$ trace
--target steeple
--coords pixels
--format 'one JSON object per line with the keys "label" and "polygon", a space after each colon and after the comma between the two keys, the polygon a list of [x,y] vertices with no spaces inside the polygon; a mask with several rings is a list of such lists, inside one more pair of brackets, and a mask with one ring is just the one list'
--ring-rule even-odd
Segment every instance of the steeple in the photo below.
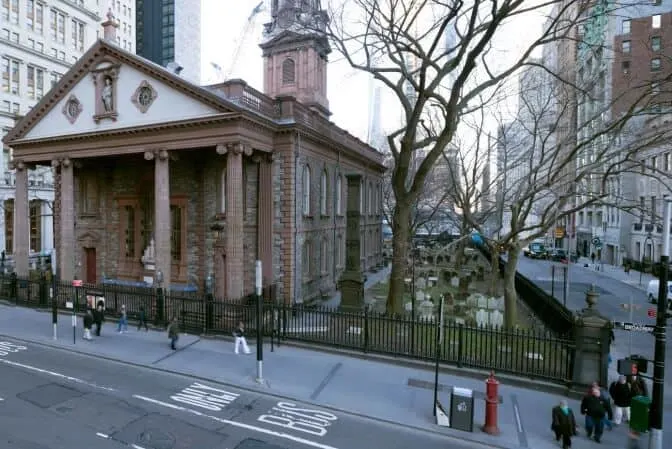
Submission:
{"label": "steeple", "polygon": [[264,93],[272,97],[283,96],[293,96],[299,101],[326,116],[330,116],[327,94],[327,57],[331,50],[325,31],[329,19],[326,11],[321,8],[320,0],[271,0],[271,22],[266,24],[261,45],[264,59]]}

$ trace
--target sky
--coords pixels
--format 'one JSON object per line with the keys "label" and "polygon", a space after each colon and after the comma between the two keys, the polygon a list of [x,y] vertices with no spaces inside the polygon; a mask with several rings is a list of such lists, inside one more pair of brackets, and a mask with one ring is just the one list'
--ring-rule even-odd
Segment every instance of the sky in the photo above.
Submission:
{"label": "sky", "polygon": [[[202,0],[202,6],[202,53],[202,83],[209,84],[223,81],[226,78],[242,78],[259,91],[263,91],[262,72],[263,63],[260,49],[257,44],[261,41],[263,24],[269,21],[268,10],[254,18],[249,30],[245,33],[248,17],[260,0]],[[328,95],[333,122],[363,140],[367,139],[370,89],[369,76],[365,73],[353,70],[335,50],[330,56],[330,63],[328,69]],[[519,19],[516,23],[508,26],[495,46],[502,63],[512,59],[520,50],[533,29],[540,30],[541,22],[540,18],[528,17]],[[382,91],[382,129],[387,130],[395,129],[401,123],[401,115],[394,98]],[[218,64],[223,69],[218,72],[210,63]],[[237,61],[233,61],[237,52]]]}

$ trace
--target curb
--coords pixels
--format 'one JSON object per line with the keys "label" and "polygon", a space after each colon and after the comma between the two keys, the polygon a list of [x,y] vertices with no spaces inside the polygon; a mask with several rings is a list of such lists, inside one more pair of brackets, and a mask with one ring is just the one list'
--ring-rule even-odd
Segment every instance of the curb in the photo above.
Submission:
{"label": "curb", "polygon": [[[402,427],[410,430],[428,433],[454,440],[465,441],[495,449],[519,449],[519,446],[500,445],[481,441],[474,438],[468,438],[463,435],[455,436],[430,428],[424,428],[387,419],[375,417],[333,406],[299,398],[288,396],[258,388],[242,385],[231,382],[213,380],[205,377],[134,362],[130,362],[112,357],[97,354],[95,355],[76,349],[71,349],[48,343],[4,334],[0,334],[1,337],[58,350],[71,352],[87,357],[105,360],[120,364],[193,379],[238,389],[250,393],[261,394],[282,400],[294,401],[343,414],[357,417],[363,419],[378,422],[397,427]],[[461,431],[450,430],[456,433]]]}

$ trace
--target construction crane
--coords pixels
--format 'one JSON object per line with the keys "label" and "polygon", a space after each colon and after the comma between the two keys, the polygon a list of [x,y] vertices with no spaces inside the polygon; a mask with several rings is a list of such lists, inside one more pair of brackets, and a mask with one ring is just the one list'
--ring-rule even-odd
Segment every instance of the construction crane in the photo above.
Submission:
{"label": "construction crane", "polygon": [[223,79],[228,80],[236,66],[238,60],[240,56],[242,49],[250,34],[253,30],[256,23],[257,16],[262,12],[266,10],[266,8],[263,0],[261,0],[253,9],[247,20],[247,21],[237,41],[236,47],[228,69]]}

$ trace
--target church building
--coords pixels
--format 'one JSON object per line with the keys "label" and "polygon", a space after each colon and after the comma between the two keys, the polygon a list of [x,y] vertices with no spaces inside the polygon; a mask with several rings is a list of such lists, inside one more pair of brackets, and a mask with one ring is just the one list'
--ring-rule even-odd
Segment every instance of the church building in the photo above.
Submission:
{"label": "church building", "polygon": [[52,167],[55,179],[54,225],[55,229],[56,271],[62,280],[81,279],[86,283],[147,286],[159,284],[174,291],[201,290],[209,283],[217,299],[238,299],[254,290],[255,260],[262,260],[264,285],[276,284],[278,298],[287,302],[312,301],[334,293],[345,264],[346,174],[361,174],[360,205],[361,263],[365,271],[382,265],[382,154],[329,121],[327,90],[327,58],[331,47],[320,31],[328,18],[317,2],[305,2],[298,8],[291,2],[273,2],[272,21],[266,25],[262,47],[264,62],[264,93],[257,91],[240,79],[209,86],[197,86],[172,72],[123,49],[116,44],[117,21],[110,12],[103,25],[104,39],[98,40],[26,116],[2,140],[13,149],[16,184],[14,211],[14,265],[19,278],[28,276],[30,240],[28,182],[28,169],[39,166]]}

